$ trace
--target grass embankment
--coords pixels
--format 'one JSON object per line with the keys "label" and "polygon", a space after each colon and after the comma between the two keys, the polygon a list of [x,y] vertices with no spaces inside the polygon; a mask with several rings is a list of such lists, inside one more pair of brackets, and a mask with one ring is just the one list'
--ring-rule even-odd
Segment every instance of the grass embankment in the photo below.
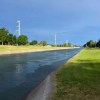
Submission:
{"label": "grass embankment", "polygon": [[17,50],[39,50],[39,49],[43,50],[56,49],[61,49],[62,48],[63,49],[67,47],[58,47],[44,46],[45,47],[41,46],[11,46],[3,45],[5,46],[0,46],[0,51],[5,51],[10,50],[10,51],[14,50],[12,51]]}
{"label": "grass embankment", "polygon": [[75,57],[71,59],[65,64],[64,65],[58,72],[56,76],[57,82],[57,93],[55,93],[53,100],[100,100],[100,49],[85,49],[83,50],[77,55]]}

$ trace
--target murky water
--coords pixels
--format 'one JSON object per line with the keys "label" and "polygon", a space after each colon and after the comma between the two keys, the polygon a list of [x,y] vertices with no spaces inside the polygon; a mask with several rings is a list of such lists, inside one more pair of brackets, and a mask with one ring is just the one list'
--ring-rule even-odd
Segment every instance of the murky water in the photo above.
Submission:
{"label": "murky water", "polygon": [[25,100],[26,97],[28,93],[29,93],[45,79],[47,75],[51,73],[51,72],[59,67],[67,60],[73,56],[81,50],[82,49],[69,49],[71,50],[66,50],[48,51],[44,52],[30,53],[20,54],[8,55],[0,56],[0,100]]}

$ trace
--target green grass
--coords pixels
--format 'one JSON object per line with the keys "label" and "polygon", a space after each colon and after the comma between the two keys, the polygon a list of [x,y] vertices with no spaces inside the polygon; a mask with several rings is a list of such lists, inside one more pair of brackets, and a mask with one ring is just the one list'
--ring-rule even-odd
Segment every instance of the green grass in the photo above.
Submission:
{"label": "green grass", "polygon": [[56,77],[57,85],[57,90],[55,94],[54,95],[53,100],[100,100],[100,49],[85,49],[83,50],[77,55],[73,58],[71,59],[66,63],[64,65],[57,73]]}

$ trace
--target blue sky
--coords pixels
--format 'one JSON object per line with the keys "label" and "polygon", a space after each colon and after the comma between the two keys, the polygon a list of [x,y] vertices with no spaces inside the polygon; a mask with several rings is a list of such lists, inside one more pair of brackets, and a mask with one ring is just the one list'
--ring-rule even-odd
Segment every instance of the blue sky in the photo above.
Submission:
{"label": "blue sky", "polygon": [[66,40],[73,43],[74,44],[81,45],[85,43],[89,40],[92,39],[96,41],[100,38],[100,0],[0,0],[0,27],[4,27],[8,28],[10,32],[17,35],[16,28],[17,24],[16,23],[19,18],[21,22],[21,34],[27,35],[29,38],[29,40],[34,40],[34,39],[39,41],[44,40],[48,41],[48,43],[54,43],[54,36],[56,33],[57,37],[57,43],[62,43],[66,41]]}

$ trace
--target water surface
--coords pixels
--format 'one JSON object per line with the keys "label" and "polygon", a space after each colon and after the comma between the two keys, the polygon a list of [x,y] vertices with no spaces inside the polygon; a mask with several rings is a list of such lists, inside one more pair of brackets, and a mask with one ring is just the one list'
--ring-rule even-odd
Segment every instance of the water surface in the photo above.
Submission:
{"label": "water surface", "polygon": [[42,52],[30,53],[20,54],[6,55],[0,56],[0,100],[25,100],[26,97],[28,93],[29,93],[45,79],[51,72],[55,70],[59,67],[67,60],[79,52],[82,49],[71,49],[67,50],[63,50],[49,51]]}

